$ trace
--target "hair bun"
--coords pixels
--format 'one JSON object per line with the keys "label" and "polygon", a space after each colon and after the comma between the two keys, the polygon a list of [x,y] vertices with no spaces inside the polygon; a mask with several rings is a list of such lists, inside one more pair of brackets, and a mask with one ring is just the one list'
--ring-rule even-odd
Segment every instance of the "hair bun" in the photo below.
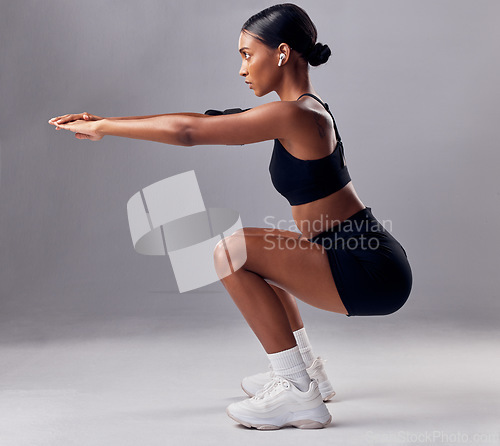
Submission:
{"label": "hair bun", "polygon": [[317,66],[326,63],[331,55],[331,50],[328,45],[317,42],[309,53],[307,59],[310,65]]}

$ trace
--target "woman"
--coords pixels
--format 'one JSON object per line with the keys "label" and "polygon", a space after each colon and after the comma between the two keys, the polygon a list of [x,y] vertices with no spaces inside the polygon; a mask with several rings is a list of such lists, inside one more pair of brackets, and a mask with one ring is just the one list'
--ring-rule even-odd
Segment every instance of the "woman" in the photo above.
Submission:
{"label": "woman", "polygon": [[342,142],[333,117],[327,105],[317,95],[309,79],[309,64],[315,66],[325,63],[331,54],[329,46],[317,43],[317,30],[305,11],[294,4],[281,4],[266,9],[253,16],[243,25],[239,38],[239,49],[242,59],[240,75],[259,98],[275,90],[281,100],[246,110],[210,111],[205,114],[185,113],[115,118],[104,118],[86,113],[60,116],[49,121],[59,129],[74,131],[77,138],[96,141],[107,135],[147,140],[182,146],[223,144],[240,145],[274,139],[274,148],[269,168],[274,186],[290,202],[294,219],[301,233],[269,228],[245,228],[224,239],[214,250],[214,260],[218,276],[263,346],[271,363],[271,371],[244,378],[241,386],[252,398],[229,405],[227,411],[229,416],[243,425],[260,429],[275,429],[290,425],[302,428],[321,428],[330,423],[331,417],[324,402],[335,395],[320,359],[314,356],[297,306],[295,298],[321,309],[346,315],[383,315],[395,312],[406,302],[411,290],[412,275],[405,251],[399,243],[377,220],[356,194],[345,161]]}

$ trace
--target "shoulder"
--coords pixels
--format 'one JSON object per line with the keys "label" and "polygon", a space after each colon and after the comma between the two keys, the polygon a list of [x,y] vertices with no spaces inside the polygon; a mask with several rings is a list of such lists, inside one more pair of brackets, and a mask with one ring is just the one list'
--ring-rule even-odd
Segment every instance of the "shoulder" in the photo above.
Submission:
{"label": "shoulder", "polygon": [[312,98],[304,98],[303,100],[295,101],[298,109],[295,113],[296,123],[293,131],[289,133],[289,137],[283,138],[282,142],[289,151],[299,158],[312,159],[328,155],[332,150],[332,145],[334,140],[332,137],[334,131],[333,120],[326,108],[319,102]]}
{"label": "shoulder", "polygon": [[318,112],[308,104],[298,101],[274,101],[254,108],[248,111],[246,116],[249,122],[253,122],[258,127],[274,126],[275,138],[293,139],[295,136],[308,131],[317,118]]}
{"label": "shoulder", "polygon": [[298,101],[274,101],[252,108],[247,111],[248,117],[252,116],[258,118],[263,118],[275,120],[280,119],[285,121],[283,122],[292,121],[299,121],[307,116],[311,116],[312,110],[308,107]]}
{"label": "shoulder", "polygon": [[307,115],[311,113],[308,109],[297,101],[274,101],[237,113],[211,115],[206,119],[193,118],[189,120],[191,145],[206,144],[216,144],[239,145],[281,138],[291,138],[303,126]]}

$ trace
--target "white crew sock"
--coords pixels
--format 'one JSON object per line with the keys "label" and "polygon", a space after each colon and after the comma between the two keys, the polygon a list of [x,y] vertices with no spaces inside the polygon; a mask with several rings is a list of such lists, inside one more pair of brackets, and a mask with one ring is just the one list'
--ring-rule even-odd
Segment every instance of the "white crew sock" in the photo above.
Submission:
{"label": "white crew sock", "polygon": [[301,391],[308,391],[311,380],[306,370],[306,366],[300,353],[298,346],[295,346],[290,349],[275,353],[268,354],[268,357],[271,363],[275,375],[280,376],[290,381]]}
{"label": "white crew sock", "polygon": [[300,329],[293,332],[294,335],[301,354],[305,364],[308,369],[311,366],[315,359],[316,359],[312,351],[312,347],[310,343],[309,339],[304,327]]}

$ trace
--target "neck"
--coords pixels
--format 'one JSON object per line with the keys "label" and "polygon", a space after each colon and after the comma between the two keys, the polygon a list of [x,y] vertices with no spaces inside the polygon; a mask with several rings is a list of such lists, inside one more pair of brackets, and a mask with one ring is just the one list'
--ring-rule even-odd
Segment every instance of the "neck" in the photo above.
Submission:
{"label": "neck", "polygon": [[316,94],[314,89],[310,81],[307,68],[302,70],[292,72],[292,70],[288,70],[283,73],[283,77],[280,84],[275,90],[282,101],[294,101],[298,99],[298,97],[305,93],[309,93]]}

